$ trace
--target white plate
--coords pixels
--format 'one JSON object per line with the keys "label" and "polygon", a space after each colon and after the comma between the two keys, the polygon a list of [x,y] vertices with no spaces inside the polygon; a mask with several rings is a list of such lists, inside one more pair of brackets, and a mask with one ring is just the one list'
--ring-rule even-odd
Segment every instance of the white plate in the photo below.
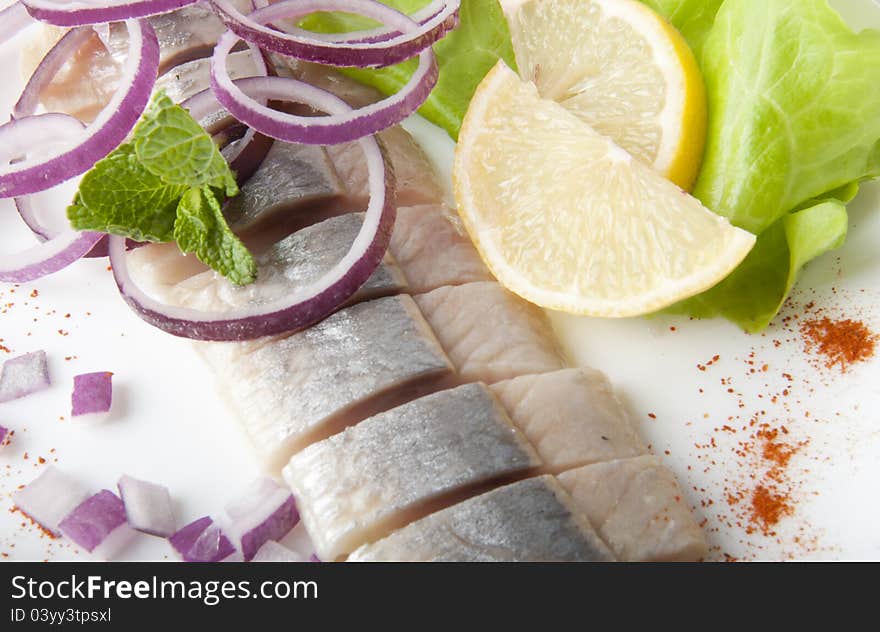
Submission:
{"label": "white plate", "polygon": [[[662,317],[652,320],[603,321],[557,316],[553,320],[575,361],[607,371],[656,452],[678,473],[687,497],[706,526],[716,559],[842,558],[880,559],[880,518],[880,386],[880,359],[859,365],[846,374],[824,368],[805,351],[796,324],[774,326],[764,336],[747,336],[723,321],[692,322],[687,319]],[[13,444],[0,453],[0,554],[7,559],[83,559],[68,543],[48,539],[11,509],[11,492],[40,474],[40,456],[96,489],[112,488],[121,473],[163,483],[172,489],[181,522],[222,511],[223,504],[260,473],[245,436],[217,400],[211,377],[186,342],[164,334],[139,321],[120,301],[105,261],[84,261],[63,272],[27,286],[0,288],[0,342],[13,353],[0,352],[0,360],[35,349],[48,351],[54,388],[19,401],[0,405],[0,424],[17,430]],[[867,185],[851,209],[851,236],[845,248],[809,265],[794,300],[826,307],[831,316],[859,318],[880,332],[880,248],[880,184]],[[779,523],[776,536],[748,532],[748,502],[756,486],[766,479],[766,464],[752,448],[737,456],[754,430],[732,434],[720,429],[724,424],[740,430],[755,413],[772,428],[787,428],[786,444],[809,441],[791,458],[782,487],[791,494],[793,513]],[[99,426],[69,421],[71,382],[76,373],[113,370],[116,384],[113,417]],[[0,112],[7,112],[20,88],[14,46],[0,50]],[[451,145],[439,131],[417,119],[410,125],[448,177]],[[0,200],[0,241],[7,250],[27,237],[8,201]],[[855,25],[880,25],[880,13],[866,0],[834,2]],[[172,558],[165,541],[144,536],[125,552],[127,560]],[[741,491],[746,497],[732,508],[725,502],[729,491]],[[721,358],[703,371],[698,368],[716,355]]]}

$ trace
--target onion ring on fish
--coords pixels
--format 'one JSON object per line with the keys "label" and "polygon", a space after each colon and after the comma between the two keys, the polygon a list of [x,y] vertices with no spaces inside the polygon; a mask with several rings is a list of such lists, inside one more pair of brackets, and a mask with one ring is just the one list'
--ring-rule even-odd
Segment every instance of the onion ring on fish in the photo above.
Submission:
{"label": "onion ring on fish", "polygon": [[[130,20],[125,23],[129,34],[129,53],[124,66],[119,88],[107,105],[77,139],[47,158],[29,159],[13,164],[0,164],[0,198],[20,196],[45,190],[86,172],[97,162],[121,144],[138,121],[148,102],[156,80],[159,61],[159,45],[153,29],[147,21]],[[21,143],[32,143],[31,139],[22,137]],[[0,130],[12,126],[13,122],[0,126]]]}
{"label": "onion ring on fish", "polygon": [[83,26],[152,16],[168,12],[194,4],[200,0],[20,0],[30,15],[39,20],[53,25],[66,27]]}
{"label": "onion ring on fish", "polygon": [[[109,256],[116,283],[125,301],[145,321],[173,335],[207,341],[248,340],[302,329],[318,322],[338,309],[367,281],[382,261],[388,246],[396,216],[393,172],[386,168],[382,147],[374,136],[368,136],[359,140],[369,172],[370,201],[360,230],[346,256],[320,278],[268,304],[234,309],[226,312],[210,312],[168,305],[146,294],[134,281],[128,271],[125,252],[125,239],[111,235],[109,241]],[[293,100],[332,114],[350,111],[351,107],[334,95],[318,88],[287,78],[267,77],[238,80],[269,82],[261,95],[267,98]]]}
{"label": "onion ring on fish", "polygon": [[[419,53],[419,65],[407,84],[396,94],[361,108],[336,115],[313,117],[292,115],[272,109],[254,100],[254,96],[266,97],[260,92],[269,81],[247,83],[252,92],[247,93],[229,76],[226,59],[240,38],[230,30],[219,39],[212,59],[211,84],[217,99],[235,118],[266,135],[282,141],[309,144],[337,144],[352,141],[381,131],[399,123],[417,110],[427,98],[437,81],[439,73],[433,50],[429,47]],[[374,10],[374,0],[321,0],[327,10],[338,9],[363,10],[365,14],[382,19],[405,30],[418,29],[418,24],[405,15],[386,7]],[[313,11],[312,2],[305,2],[303,6],[285,1],[250,14],[254,21],[265,22],[284,17],[301,17]]]}
{"label": "onion ring on fish", "polygon": [[[243,15],[229,0],[211,0],[212,4],[230,29],[243,39],[268,50],[307,61],[345,67],[384,67],[410,59],[436,42],[457,26],[460,0],[448,0],[433,3],[415,15],[425,22],[416,21],[374,0],[286,0],[258,10],[248,16]],[[302,17],[320,11],[340,11],[362,15],[384,23],[385,27],[376,30],[338,35],[322,35],[299,29],[283,32],[271,28],[265,25],[273,19]],[[406,17],[407,22],[401,22],[400,17]]]}

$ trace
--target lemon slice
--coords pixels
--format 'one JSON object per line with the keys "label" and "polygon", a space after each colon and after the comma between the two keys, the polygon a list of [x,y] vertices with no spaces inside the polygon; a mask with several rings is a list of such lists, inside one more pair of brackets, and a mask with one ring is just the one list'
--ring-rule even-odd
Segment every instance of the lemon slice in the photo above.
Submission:
{"label": "lemon slice", "polygon": [[653,312],[711,287],[730,273],[750,251],[756,238],[703,207],[700,202],[638,160],[557,103],[540,97],[534,85],[521,79],[501,61],[480,84],[463,123],[454,163],[453,178],[461,218],[485,261],[501,283],[524,298],[543,307],[584,315],[623,317]]}
{"label": "lemon slice", "polygon": [[703,158],[707,123],[705,86],[696,61],[684,39],[672,25],[637,0],[530,0],[506,5],[520,77],[535,83],[541,96],[558,102],[602,134],[610,137],[620,146],[686,190],[692,190]]}

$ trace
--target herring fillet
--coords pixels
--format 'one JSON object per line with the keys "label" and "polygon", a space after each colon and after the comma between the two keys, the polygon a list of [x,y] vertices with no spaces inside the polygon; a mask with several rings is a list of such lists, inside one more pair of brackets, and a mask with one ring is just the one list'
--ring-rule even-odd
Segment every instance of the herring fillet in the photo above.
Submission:
{"label": "herring fillet", "polygon": [[707,554],[707,546],[704,534],[683,500],[683,495],[673,473],[655,456],[646,455],[638,457],[590,465],[563,473],[558,478],[572,496],[576,505],[587,517],[618,558],[625,561],[698,561]]}
{"label": "herring fillet", "polygon": [[295,452],[368,417],[442,387],[445,380],[451,380],[453,368],[412,299],[405,294],[357,304],[338,312],[312,327],[287,337],[246,343],[204,343],[196,347],[217,375],[220,394],[237,414],[267,469],[278,471]]}
{"label": "herring fillet", "polygon": [[540,308],[526,302],[493,281],[452,287],[445,287],[414,297],[463,381],[482,381],[488,384],[521,376],[556,371],[565,368],[565,363],[546,315]]}
{"label": "herring fillet", "polygon": [[402,529],[377,542],[358,548],[347,561],[374,562],[386,561],[493,562],[530,561],[614,561],[613,554],[596,534],[590,524],[573,506],[571,498],[552,476],[541,476],[501,487],[433,514]]}
{"label": "herring fillet", "polygon": [[506,409],[514,423],[529,439],[548,468],[557,473],[584,465],[647,454],[647,448],[628,417],[605,375],[593,369],[575,368],[545,374],[524,376],[495,384],[491,388]]}
{"label": "herring fillet", "polygon": [[294,493],[303,518],[321,559],[333,560],[367,542],[373,541],[429,512],[431,503],[449,495],[538,468],[541,460],[526,439],[514,428],[503,409],[486,386],[475,383],[429,395],[368,419],[295,455],[284,470],[284,476]]}
{"label": "herring fillet", "polygon": [[[121,76],[122,64],[127,52],[128,40],[127,31],[122,23],[111,23],[106,37],[102,39],[96,33],[76,53],[41,95],[42,101],[48,111],[69,114],[87,123],[92,121],[111,98]],[[160,46],[160,75],[173,67],[200,58],[209,57],[218,38],[226,31],[226,27],[209,6],[199,3],[167,13],[145,18],[155,30]],[[41,24],[23,46],[21,66],[23,78],[29,77],[43,57],[68,29]],[[239,9],[249,12],[250,0],[231,0]]]}
{"label": "herring fillet", "polygon": [[399,208],[394,231],[389,249],[406,275],[412,294],[426,293],[442,287],[494,280],[464,229],[455,211],[443,205],[421,205]]}
{"label": "herring fillet", "polygon": [[[285,218],[296,219],[296,214],[305,212],[303,207],[332,203],[345,195],[346,189],[325,149],[319,146],[302,145],[275,141],[255,173],[240,187],[240,194],[230,200],[224,209],[224,214],[231,227],[238,233],[253,231],[269,224],[284,223]],[[341,259],[351,244],[347,243],[337,259]]]}
{"label": "herring fillet", "polygon": [[[315,281],[337,264],[347,251],[362,225],[362,215],[350,214],[331,218],[290,235],[255,257],[259,273],[255,283],[243,286],[233,284],[214,271],[205,269],[194,256],[181,254],[175,245],[148,246],[130,253],[130,266],[139,282],[144,280],[166,300],[174,304],[210,312],[266,304],[307,284]],[[406,280],[393,259],[387,254],[382,263],[351,299],[342,306],[361,301],[398,294],[407,288]]]}
{"label": "herring fillet", "polygon": [[[192,60],[177,66],[157,78],[155,90],[164,90],[167,96],[176,103],[180,103],[210,87],[210,74],[211,62],[210,58]],[[234,79],[258,75],[257,67],[250,51],[238,51],[229,55],[227,59],[227,65],[230,76]]]}
{"label": "herring fillet", "polygon": [[[434,168],[423,150],[406,131],[399,126],[393,126],[375,135],[386,150],[388,159],[395,174],[397,201],[400,206],[439,203],[444,200],[444,192],[440,185]],[[367,106],[384,98],[381,93],[331,70],[327,67],[273,54],[272,59],[279,74],[295,78],[332,93],[356,108]],[[346,187],[350,197],[359,202],[358,209],[362,209],[369,198],[368,183],[368,173],[358,141],[326,146],[330,158]]]}

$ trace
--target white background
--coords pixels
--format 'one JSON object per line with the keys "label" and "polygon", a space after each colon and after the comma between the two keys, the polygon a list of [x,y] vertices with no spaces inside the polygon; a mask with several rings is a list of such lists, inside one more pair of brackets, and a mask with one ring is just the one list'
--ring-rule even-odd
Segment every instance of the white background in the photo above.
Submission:
{"label": "white background", "polygon": [[[880,539],[875,535],[880,513],[880,357],[845,374],[820,367],[804,350],[796,327],[777,325],[763,336],[747,336],[723,321],[698,322],[669,318],[604,321],[554,316],[554,322],[575,361],[608,371],[632,415],[660,456],[676,471],[701,520],[705,518],[715,559],[726,555],[746,559],[811,558],[880,559]],[[0,342],[13,353],[0,352],[0,360],[39,348],[47,350],[54,387],[17,402],[0,404],[0,424],[16,429],[15,441],[0,454],[0,558],[26,560],[84,558],[64,541],[50,541],[12,511],[11,492],[39,475],[41,456],[96,489],[111,488],[122,473],[163,483],[172,490],[181,524],[205,514],[216,514],[260,472],[245,436],[218,402],[210,375],[186,342],[152,329],[132,314],[119,299],[105,261],[82,261],[66,271],[24,287],[0,287]],[[845,248],[811,264],[797,290],[794,303],[817,302],[832,316],[859,318],[880,332],[880,185],[868,185],[851,209],[851,236]],[[749,433],[733,435],[713,430],[727,423],[738,427],[762,409],[771,428],[787,427],[789,442],[810,441],[792,459],[786,488],[794,494],[794,513],[782,522],[775,537],[750,534],[735,524],[737,511],[727,510],[725,488],[750,489],[763,467],[757,458],[736,456],[737,442],[746,441]],[[115,372],[115,400],[112,418],[96,426],[69,421],[71,381],[75,374],[102,370]],[[0,52],[0,113],[8,112],[20,88],[16,51],[9,45]],[[0,200],[0,247],[9,253],[30,239],[7,201]],[[448,175],[452,144],[437,130],[416,119],[410,125]],[[880,26],[880,12],[867,0],[834,1],[853,24]],[[165,541],[143,536],[124,552],[127,559],[163,559],[172,557]],[[749,361],[768,366],[767,373],[749,374]],[[703,372],[696,368],[717,354],[721,360]],[[790,393],[773,404],[769,397],[785,389]],[[715,437],[717,448],[695,449]]]}

